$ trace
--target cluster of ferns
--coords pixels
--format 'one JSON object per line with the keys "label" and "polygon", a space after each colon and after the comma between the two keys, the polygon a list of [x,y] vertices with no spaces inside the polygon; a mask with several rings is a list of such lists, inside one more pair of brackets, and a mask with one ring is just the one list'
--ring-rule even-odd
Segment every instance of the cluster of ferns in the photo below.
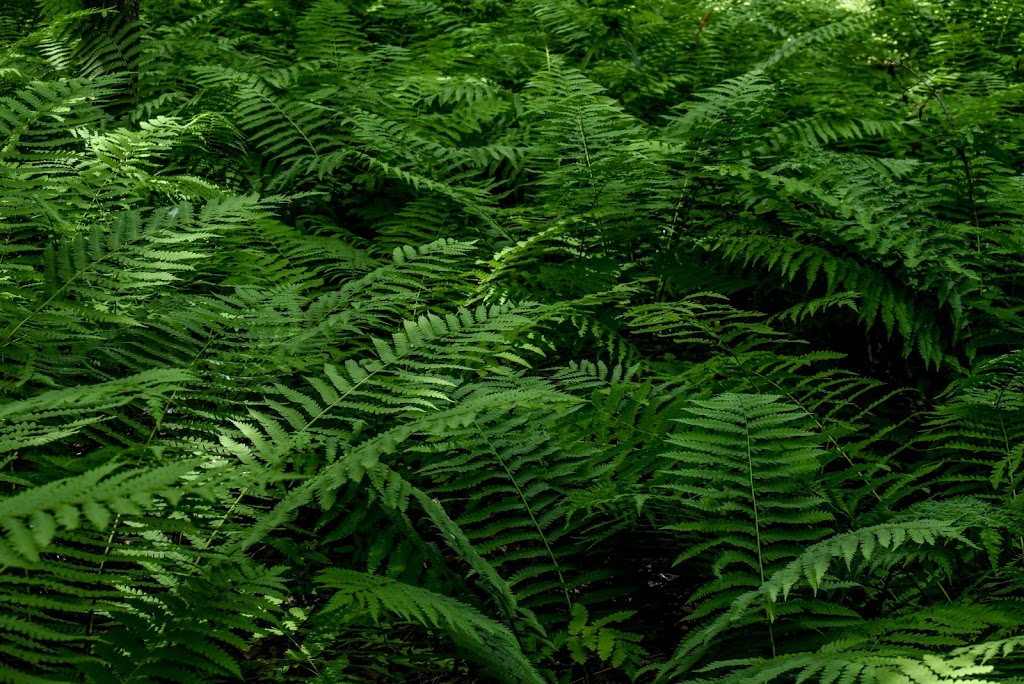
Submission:
{"label": "cluster of ferns", "polygon": [[0,9],[0,683],[428,682],[718,684],[976,684],[1024,681],[1024,486],[1024,14],[1018,0],[529,0],[142,0],[137,17],[92,0],[36,0]]}

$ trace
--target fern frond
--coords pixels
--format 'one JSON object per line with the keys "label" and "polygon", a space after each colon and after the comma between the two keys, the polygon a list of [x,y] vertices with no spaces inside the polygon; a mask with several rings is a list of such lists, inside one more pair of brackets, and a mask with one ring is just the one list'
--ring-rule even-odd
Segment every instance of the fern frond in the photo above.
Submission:
{"label": "fern frond", "polygon": [[504,626],[488,618],[470,606],[448,597],[384,577],[340,569],[325,570],[318,577],[318,584],[335,592],[322,610],[328,614],[337,612],[347,614],[350,620],[353,612],[364,612],[377,621],[382,611],[391,612],[403,620],[443,630],[464,649],[468,657],[486,664],[492,676],[503,682],[532,682],[539,683],[544,681],[525,657],[513,634]]}
{"label": "fern frond", "polygon": [[756,587],[767,581],[773,567],[799,554],[800,546],[828,534],[820,525],[831,520],[812,484],[820,464],[819,439],[809,429],[809,415],[771,395],[724,395],[708,400],[691,402],[684,417],[675,420],[681,427],[668,440],[676,448],[665,455],[675,463],[664,473],[661,487],[669,491],[673,505],[678,506],[681,520],[666,527],[684,533],[714,531],[709,541],[695,545],[681,554],[676,563],[710,552],[715,555],[712,567],[716,579],[695,592],[694,597],[710,596],[695,613],[701,616],[729,603],[742,586]]}

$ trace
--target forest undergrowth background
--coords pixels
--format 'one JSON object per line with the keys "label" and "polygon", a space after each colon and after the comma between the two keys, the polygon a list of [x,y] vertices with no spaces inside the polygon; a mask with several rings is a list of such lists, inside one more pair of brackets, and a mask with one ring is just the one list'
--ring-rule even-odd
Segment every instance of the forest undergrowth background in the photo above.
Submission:
{"label": "forest undergrowth background", "polygon": [[372,682],[943,683],[1024,682],[1024,300],[1024,7],[1018,1],[892,0],[143,0],[136,19],[131,0],[0,0],[0,682]]}

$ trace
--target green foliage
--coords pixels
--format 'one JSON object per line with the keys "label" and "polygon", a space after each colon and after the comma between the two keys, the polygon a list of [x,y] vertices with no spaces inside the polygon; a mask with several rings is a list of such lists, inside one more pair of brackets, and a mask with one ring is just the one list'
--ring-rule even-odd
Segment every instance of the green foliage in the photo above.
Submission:
{"label": "green foliage", "polygon": [[676,559],[676,563],[710,553],[715,579],[695,591],[694,598],[711,597],[695,610],[695,616],[702,616],[730,602],[732,593],[743,587],[755,588],[764,584],[773,566],[799,553],[800,547],[826,534],[831,517],[824,509],[822,497],[814,492],[814,476],[820,468],[820,454],[806,414],[791,406],[779,403],[779,396],[722,394],[712,399],[694,402],[686,411],[686,417],[677,420],[681,425],[669,441],[676,449],[664,455],[676,462],[665,474],[663,486],[675,495],[681,508],[694,510],[676,514],[683,521],[670,524],[669,529],[686,533],[697,532],[703,535]]}
{"label": "green foliage", "polygon": [[140,24],[80,0],[42,0],[0,12],[0,682],[676,682],[971,683],[1020,681],[1024,608],[1024,397],[1021,116],[1024,16],[1015,2],[728,0],[712,7],[689,0],[142,1]]}
{"label": "green foliage", "polygon": [[543,681],[523,655],[512,633],[504,626],[482,615],[469,606],[451,598],[389,579],[341,569],[329,569],[318,578],[319,585],[336,591],[323,608],[322,613],[366,611],[378,622],[382,609],[393,613],[401,619],[431,627],[437,627],[448,633],[473,658],[483,660],[493,668],[492,675],[510,681],[539,682]]}

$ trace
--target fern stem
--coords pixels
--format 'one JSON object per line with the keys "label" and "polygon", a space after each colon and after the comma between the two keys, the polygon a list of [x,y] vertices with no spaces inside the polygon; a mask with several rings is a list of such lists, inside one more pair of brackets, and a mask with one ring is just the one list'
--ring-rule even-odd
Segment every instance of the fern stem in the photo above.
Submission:
{"label": "fern stem", "polygon": [[[105,545],[103,553],[103,559],[97,569],[97,575],[102,575],[104,568],[109,556],[110,551],[117,527],[121,516],[117,515],[115,519]],[[89,621],[86,634],[90,637],[93,633],[95,616],[95,606],[98,600],[97,598],[93,598],[89,613]]]}
{"label": "fern stem", "polygon": [[[749,422],[745,414],[745,433],[748,474],[748,479],[754,519],[754,526],[760,581],[763,586],[765,582],[761,534],[756,489],[754,478],[754,470],[752,448],[750,437]],[[767,623],[772,657],[776,657],[776,648],[773,630],[773,623],[770,611],[766,606],[765,612],[768,619]]]}
{"label": "fern stem", "polygon": [[762,585],[765,581],[765,577],[762,554],[762,544],[760,532],[759,517],[757,501],[756,487],[754,481],[752,447],[750,440],[749,427],[745,431],[747,461],[748,469],[748,480],[752,504],[752,508],[754,519],[755,538],[757,547],[758,560],[760,579]]}
{"label": "fern stem", "polygon": [[[1008,460],[1012,458],[1012,449],[1009,436],[1003,416],[1000,412],[999,419],[1000,430],[1002,435],[1004,451]],[[1011,499],[1015,501],[1018,495],[1017,486],[1013,482],[1010,473],[1011,464],[1007,462],[1007,480],[1011,486]],[[1000,410],[1002,407],[1002,401],[1007,388],[1006,384],[1000,390],[999,394],[994,404],[993,408]],[[1023,558],[1024,556],[1024,536],[1018,536],[1017,542]]]}
{"label": "fern stem", "polygon": [[474,418],[474,424],[491,452],[497,460],[513,484],[545,548],[559,579],[567,609],[571,614],[572,608],[572,603],[564,577],[559,564],[551,546],[528,500],[515,477],[504,461],[479,423]]}
{"label": "fern stem", "polygon": [[1008,12],[1005,20],[1002,26],[998,37],[995,42],[995,46],[997,49],[1002,47],[1002,41],[1004,37],[1009,24],[1015,13],[1016,12]]}
{"label": "fern stem", "polygon": [[234,510],[248,492],[248,488],[243,488],[229,508],[220,519],[212,532],[197,556],[188,575],[186,576],[192,576],[196,571],[203,557],[203,553],[208,550]]}
{"label": "fern stem", "polygon": [[387,367],[387,363],[382,363],[380,367],[368,373],[366,377],[358,381],[354,382],[352,388],[347,391],[343,394],[335,401],[327,405],[315,416],[308,421],[297,433],[303,433],[335,407],[343,401],[371,378],[382,370]]}
{"label": "fern stem", "polygon": [[957,131],[957,127],[946,104],[935,88],[928,83],[921,75],[903,61],[892,61],[888,63],[893,67],[900,67],[911,73],[919,82],[923,86],[929,91],[932,96],[940,105],[943,111],[945,117],[953,133]]}
{"label": "fern stem", "polygon": [[[976,203],[975,183],[968,158],[963,145],[957,140],[955,144],[956,153],[963,166],[968,195],[968,204],[971,212],[972,222],[975,228],[979,228],[979,222]],[[934,87],[929,84],[921,75],[903,61],[889,61],[890,67],[900,67],[911,73],[929,92],[934,99],[939,103],[946,119],[953,133],[957,133],[958,129],[944,100]],[[977,252],[981,252],[980,236],[977,240]]]}
{"label": "fern stem", "polygon": [[319,152],[303,131],[298,125],[279,105],[266,95],[254,89],[256,96],[264,100],[271,106],[278,111],[278,113],[288,121],[304,140],[317,159],[320,157]]}

